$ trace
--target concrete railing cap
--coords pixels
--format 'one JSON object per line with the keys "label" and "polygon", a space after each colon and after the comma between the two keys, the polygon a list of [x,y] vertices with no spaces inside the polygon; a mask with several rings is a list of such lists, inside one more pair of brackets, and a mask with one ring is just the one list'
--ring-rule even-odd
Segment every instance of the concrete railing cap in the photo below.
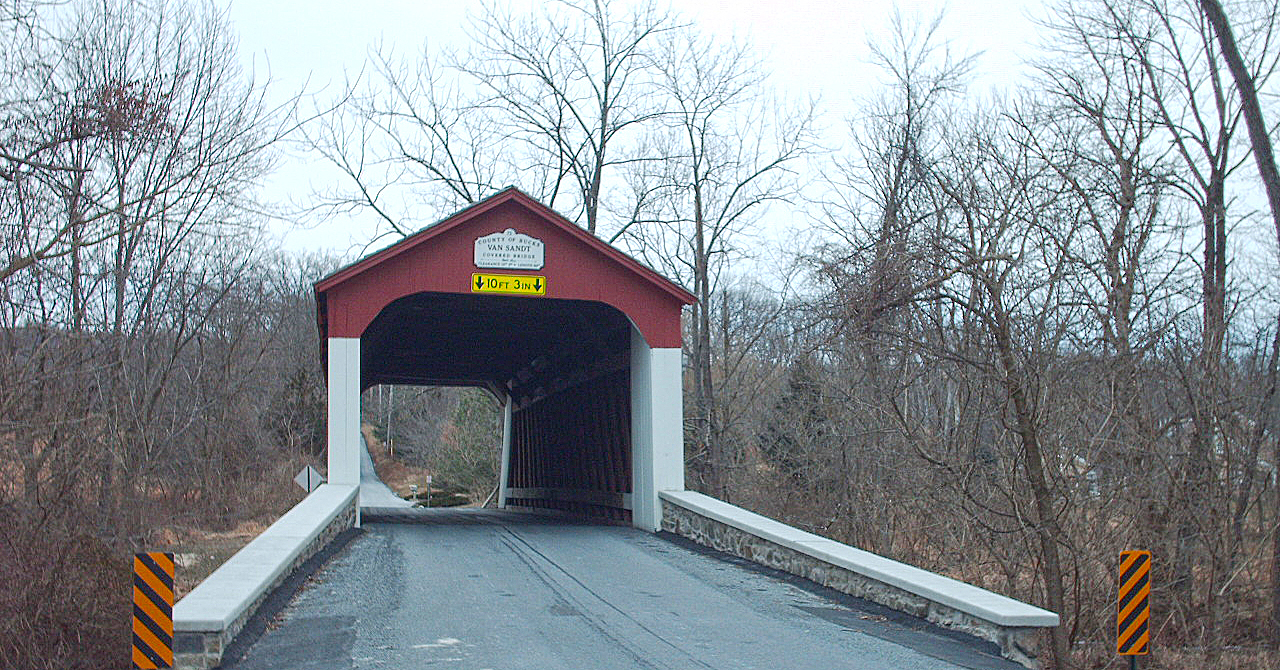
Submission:
{"label": "concrete railing cap", "polygon": [[229,559],[176,604],[173,611],[175,631],[210,632],[224,631],[260,597],[343,510],[353,505],[358,486],[324,484],[315,490]]}
{"label": "concrete railing cap", "polygon": [[947,577],[859,549],[804,531],[711,497],[693,491],[666,491],[659,493],[661,498],[695,513],[787,548],[799,552],[996,624],[1009,627],[1050,627],[1059,625],[1059,616],[1047,610]]}

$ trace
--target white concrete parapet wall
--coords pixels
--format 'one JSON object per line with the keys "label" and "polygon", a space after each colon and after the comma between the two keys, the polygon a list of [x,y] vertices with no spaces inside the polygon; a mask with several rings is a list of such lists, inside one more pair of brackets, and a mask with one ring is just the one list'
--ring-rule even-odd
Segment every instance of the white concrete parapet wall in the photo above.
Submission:
{"label": "white concrete parapet wall", "polygon": [[325,546],[339,533],[355,524],[358,486],[326,484],[315,490],[229,559],[176,604],[173,610],[175,637],[175,666],[181,668],[217,668],[224,649],[270,592],[289,576],[293,570]]}
{"label": "white concrete parapet wall", "polygon": [[1059,625],[1058,614],[978,587],[809,533],[699,493],[688,491],[664,491],[659,494],[663,502],[662,528],[709,547],[800,576],[829,587],[999,644],[1004,656],[1029,667],[1038,667],[1037,638],[1040,629]]}

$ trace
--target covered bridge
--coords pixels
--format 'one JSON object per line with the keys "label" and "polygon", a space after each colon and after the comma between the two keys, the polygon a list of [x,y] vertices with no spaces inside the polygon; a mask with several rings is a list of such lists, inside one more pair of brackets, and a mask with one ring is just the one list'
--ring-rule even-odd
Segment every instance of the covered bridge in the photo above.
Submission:
{"label": "covered bridge", "polygon": [[681,309],[695,300],[690,293],[592,235],[515,188],[509,188],[328,276],[315,285],[318,322],[328,379],[328,481],[337,484],[359,484],[360,392],[377,384],[484,386],[505,402],[499,505],[565,510],[599,518],[627,520],[638,527],[656,531],[662,521],[658,491],[684,489],[681,377]]}

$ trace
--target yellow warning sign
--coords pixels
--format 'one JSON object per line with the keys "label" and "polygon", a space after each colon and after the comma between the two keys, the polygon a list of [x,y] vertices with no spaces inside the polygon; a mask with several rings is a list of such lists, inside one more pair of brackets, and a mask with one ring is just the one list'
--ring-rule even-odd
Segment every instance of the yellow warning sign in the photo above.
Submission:
{"label": "yellow warning sign", "polygon": [[533,295],[542,296],[546,294],[547,283],[545,276],[488,274],[474,273],[472,276],[471,289],[473,293],[495,293]]}
{"label": "yellow warning sign", "polygon": [[158,552],[135,553],[133,600],[134,604],[132,657],[134,668],[147,670],[173,667],[174,658],[173,649],[174,626],[172,616],[174,597],[174,562],[172,553]]}
{"label": "yellow warning sign", "polygon": [[1149,636],[1148,623],[1150,616],[1150,608],[1149,604],[1151,557],[1150,551],[1128,550],[1120,553],[1120,572],[1118,602],[1117,637],[1117,654],[1134,656],[1149,654]]}

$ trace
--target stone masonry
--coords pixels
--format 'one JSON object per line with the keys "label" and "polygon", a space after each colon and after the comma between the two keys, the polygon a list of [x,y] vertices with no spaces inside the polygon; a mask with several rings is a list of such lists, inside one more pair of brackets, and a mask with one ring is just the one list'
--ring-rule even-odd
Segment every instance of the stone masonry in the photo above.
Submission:
{"label": "stone masonry", "polygon": [[970,614],[789,548],[701,515],[667,500],[662,500],[662,529],[708,547],[807,579],[818,584],[921,618],[940,626],[970,634],[998,645],[1003,656],[1034,670],[1039,669],[1038,648],[1039,628],[1004,626],[978,618]]}

